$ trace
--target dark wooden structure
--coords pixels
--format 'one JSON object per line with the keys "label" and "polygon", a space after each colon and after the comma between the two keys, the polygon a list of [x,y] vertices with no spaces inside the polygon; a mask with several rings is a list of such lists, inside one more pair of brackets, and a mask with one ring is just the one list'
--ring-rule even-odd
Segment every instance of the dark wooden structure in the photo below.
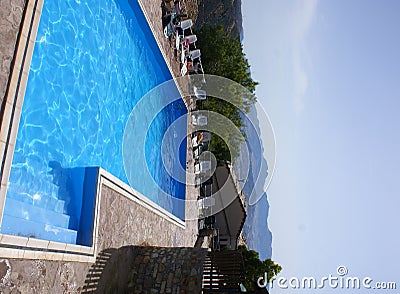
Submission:
{"label": "dark wooden structure", "polygon": [[244,281],[244,265],[243,258],[240,252],[236,251],[223,251],[219,252],[209,252],[204,262],[202,287],[203,293],[240,293],[240,283]]}

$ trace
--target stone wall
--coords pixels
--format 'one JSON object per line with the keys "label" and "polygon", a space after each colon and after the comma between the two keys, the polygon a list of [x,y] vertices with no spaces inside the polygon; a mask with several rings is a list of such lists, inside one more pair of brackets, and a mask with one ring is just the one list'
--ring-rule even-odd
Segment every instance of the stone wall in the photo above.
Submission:
{"label": "stone wall", "polygon": [[89,285],[84,287],[84,291],[90,292],[96,290],[100,293],[109,293],[113,292],[124,293],[200,293],[204,260],[207,254],[207,250],[198,248],[178,248],[156,247],[140,247],[128,246],[117,249],[107,250],[99,261],[99,267],[96,268],[98,273],[100,268],[101,275],[87,276],[87,284]]}

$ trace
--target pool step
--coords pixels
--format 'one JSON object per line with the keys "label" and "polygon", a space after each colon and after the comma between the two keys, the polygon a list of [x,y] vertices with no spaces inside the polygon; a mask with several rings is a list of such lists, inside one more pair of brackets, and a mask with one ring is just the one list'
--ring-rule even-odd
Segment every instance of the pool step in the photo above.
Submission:
{"label": "pool step", "polygon": [[[22,236],[35,238],[40,239],[65,243],[76,244],[77,235],[77,231],[59,227],[57,226],[40,223],[8,215],[4,213],[1,228],[1,232],[4,234],[9,234]],[[16,228],[18,228],[18,232],[16,234]]]}
{"label": "pool step", "polygon": [[30,183],[29,187],[31,191],[35,191],[35,192],[39,191],[44,193],[48,195],[57,196],[60,188],[59,186],[55,184],[54,179],[50,176],[46,174],[32,174],[32,172],[21,168],[12,168],[10,173],[9,182],[14,184],[18,186],[27,186],[23,183]]}
{"label": "pool step", "polygon": [[70,228],[70,216],[68,215],[59,213],[39,207],[7,197],[5,204],[5,212],[7,215],[35,222],[46,224],[51,224],[59,227],[66,228]]}
{"label": "pool step", "polygon": [[33,206],[42,208],[47,210],[51,210],[57,213],[63,214],[66,212],[65,201],[56,198],[51,196],[46,195],[42,195],[38,193],[32,193],[28,191],[24,191],[23,188],[13,183],[9,183],[9,186],[7,192],[7,198],[13,199]]}

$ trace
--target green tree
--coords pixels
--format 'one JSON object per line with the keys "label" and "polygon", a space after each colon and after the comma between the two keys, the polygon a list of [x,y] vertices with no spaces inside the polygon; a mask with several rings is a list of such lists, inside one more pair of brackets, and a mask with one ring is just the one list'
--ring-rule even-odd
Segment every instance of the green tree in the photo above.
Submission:
{"label": "green tree", "polygon": [[239,39],[224,32],[222,26],[215,27],[208,25],[204,25],[200,30],[196,31],[198,39],[197,43],[201,50],[203,67],[206,73],[221,76],[233,80],[245,87],[253,94],[258,83],[251,78],[250,70],[250,66],[243,51],[243,47]]}
{"label": "green tree", "polygon": [[[245,141],[246,135],[243,130],[243,123],[238,108],[232,104],[220,99],[213,97],[208,97],[207,101],[203,104],[204,108],[222,115],[220,118],[215,115],[211,115],[214,125],[223,126],[218,129],[219,133],[218,135],[212,133],[212,137],[209,148],[212,153],[216,156],[217,160],[232,161],[239,155],[239,145]],[[227,126],[222,117],[226,117],[235,126],[239,129],[239,131],[235,131],[233,126]],[[227,141],[225,142],[222,138],[223,138]]]}
{"label": "green tree", "polygon": [[243,257],[244,261],[245,281],[243,283],[247,290],[254,291],[254,287],[259,277],[265,277],[265,273],[267,273],[268,283],[283,269],[279,264],[274,263],[271,259],[267,259],[263,261],[259,259],[259,253],[253,250],[248,250],[246,246],[241,245],[237,247],[241,253]]}
{"label": "green tree", "polygon": [[216,75],[230,79],[245,87],[249,91],[249,95],[243,95],[243,92],[237,94],[234,89],[220,89],[225,92],[224,95],[229,97],[229,101],[222,100],[214,97],[208,97],[207,101],[198,106],[201,109],[207,109],[222,114],[235,124],[242,132],[242,137],[235,136],[233,131],[225,130],[224,138],[229,139],[230,150],[225,141],[213,133],[210,146],[210,150],[216,156],[217,160],[233,161],[239,153],[239,145],[244,142],[245,135],[243,131],[243,122],[241,118],[241,113],[248,113],[250,107],[256,100],[254,93],[257,83],[251,77],[250,70],[250,66],[244,54],[242,45],[237,37],[226,34],[221,26],[215,27],[206,25],[196,32],[198,39],[197,45],[201,48],[203,69],[208,74]]}

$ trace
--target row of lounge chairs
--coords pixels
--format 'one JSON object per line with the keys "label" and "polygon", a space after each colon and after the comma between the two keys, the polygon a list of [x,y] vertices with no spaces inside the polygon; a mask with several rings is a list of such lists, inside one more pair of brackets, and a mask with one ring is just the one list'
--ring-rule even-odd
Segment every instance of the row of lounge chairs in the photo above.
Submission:
{"label": "row of lounge chairs", "polygon": [[[187,14],[183,14],[182,1],[177,0],[169,1],[164,0],[164,4],[166,12],[164,16],[165,23],[164,32],[165,37],[171,40],[175,39],[172,43],[174,48],[178,54],[178,58],[181,64],[181,75],[184,76],[190,73],[204,73],[201,61],[201,52],[196,46],[197,36],[193,34],[192,28],[193,22],[191,19],[187,18]],[[169,7],[166,5],[169,4]]]}
{"label": "row of lounge chairs", "polygon": [[[181,75],[184,76],[191,73],[204,74],[201,59],[201,51],[196,47],[197,37],[192,31],[193,21],[187,17],[186,10],[183,1],[164,0],[165,10],[164,21],[165,19],[164,33],[165,37],[169,39],[171,44],[176,51],[176,55],[181,65]],[[215,205],[215,199],[209,196],[212,186],[213,181],[212,174],[212,161],[207,159],[201,159],[200,155],[204,152],[208,150],[211,139],[211,133],[204,131],[195,131],[192,135],[193,158],[195,162],[194,166],[195,180],[195,186],[200,189],[200,193],[198,203],[199,216],[205,215],[205,211]],[[191,117],[191,122],[193,126],[199,128],[207,126],[208,122],[208,118],[204,113],[193,111]],[[198,85],[193,85],[193,98],[195,101],[207,99],[207,93]],[[203,227],[201,223],[206,224],[209,217],[199,219],[199,229]],[[215,216],[213,221],[206,226],[210,228],[215,221]]]}

